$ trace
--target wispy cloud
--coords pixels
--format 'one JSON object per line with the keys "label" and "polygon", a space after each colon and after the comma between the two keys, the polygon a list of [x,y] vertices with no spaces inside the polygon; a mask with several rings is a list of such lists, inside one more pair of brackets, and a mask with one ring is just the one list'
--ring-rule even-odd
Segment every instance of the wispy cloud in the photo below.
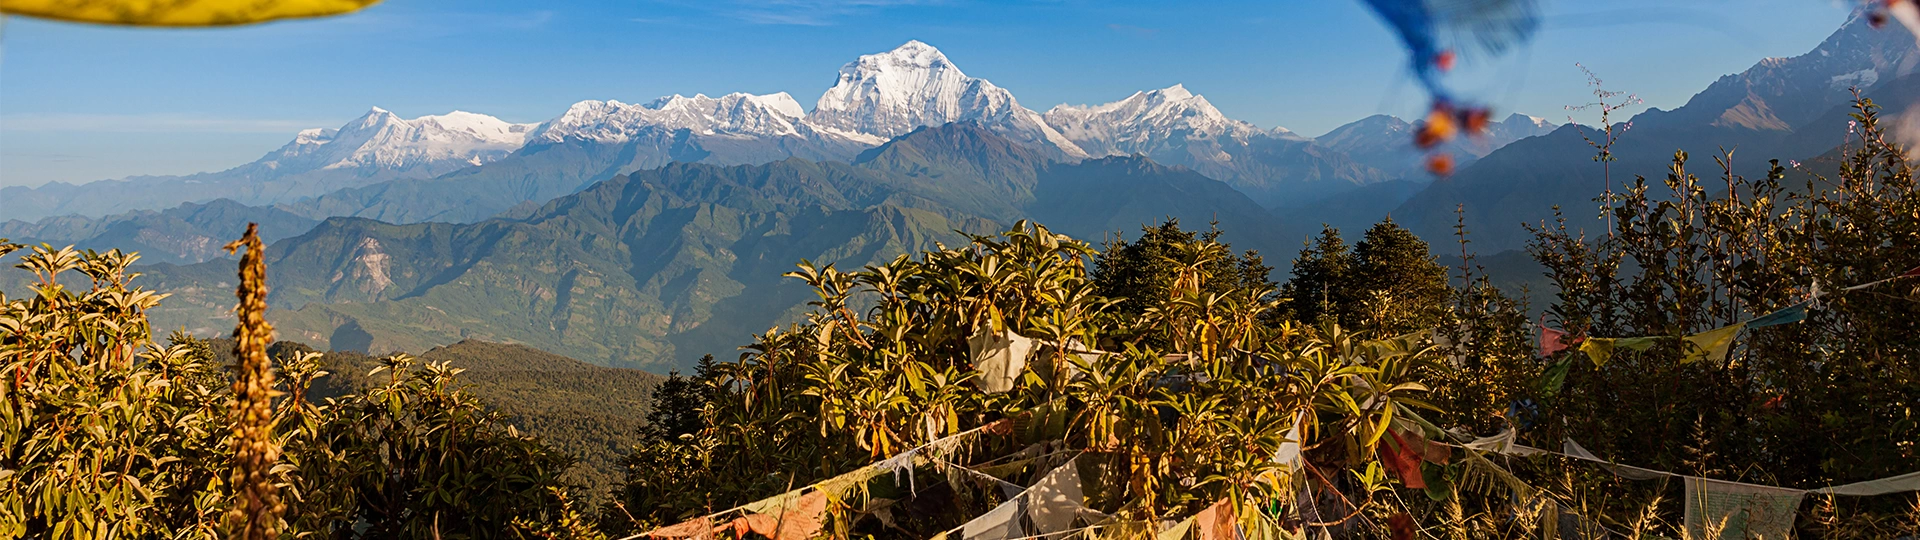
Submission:
{"label": "wispy cloud", "polygon": [[100,114],[33,113],[0,116],[0,131],[21,132],[161,133],[271,133],[290,134],[306,128],[337,125],[338,121],[235,118],[167,113],[122,115]]}
{"label": "wispy cloud", "polygon": [[1159,30],[1135,26],[1120,24],[1108,24],[1107,28],[1116,32],[1140,38],[1152,38],[1157,37]]}
{"label": "wispy cloud", "polygon": [[836,24],[846,17],[861,15],[892,7],[944,4],[950,0],[663,0],[658,2],[697,9],[750,24],[818,26],[827,26]]}

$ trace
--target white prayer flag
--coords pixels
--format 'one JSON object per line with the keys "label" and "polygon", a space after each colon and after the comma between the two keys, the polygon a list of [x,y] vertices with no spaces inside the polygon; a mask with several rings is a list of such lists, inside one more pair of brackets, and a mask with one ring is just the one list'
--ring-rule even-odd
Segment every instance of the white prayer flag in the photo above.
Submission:
{"label": "white prayer flag", "polygon": [[1685,521],[1689,534],[1696,539],[1710,538],[1707,533],[1710,527],[1720,528],[1717,538],[1723,540],[1744,540],[1752,538],[1785,540],[1791,538],[1797,509],[1806,491],[1802,490],[1728,482],[1689,477],[1685,481],[1686,500]]}

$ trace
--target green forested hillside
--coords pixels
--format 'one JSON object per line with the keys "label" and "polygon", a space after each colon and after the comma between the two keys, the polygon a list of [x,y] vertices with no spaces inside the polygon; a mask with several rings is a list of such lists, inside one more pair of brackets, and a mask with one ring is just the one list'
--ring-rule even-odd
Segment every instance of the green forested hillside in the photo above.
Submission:
{"label": "green forested hillside", "polygon": [[[359,218],[332,218],[306,234],[277,243],[268,250],[275,323],[284,337],[339,349],[372,352],[422,350],[471,338],[522,343],[596,364],[657,369],[686,365],[703,354],[729,355],[742,339],[795,318],[812,295],[779,275],[800,259],[852,268],[885,262],[900,254],[966,242],[960,232],[985,234],[1023,216],[1060,222],[1064,232],[1094,239],[1173,217],[1194,225],[1219,220],[1241,247],[1270,250],[1276,243],[1272,216],[1227,185],[1183,169],[1158,166],[1142,158],[1113,158],[1055,165],[975,125],[957,124],[917,131],[850,164],[789,160],[758,166],[673,165],[614,178],[548,203],[520,219],[464,224],[431,223],[395,225]],[[155,287],[178,297],[155,317],[163,326],[196,329],[220,319],[228,271],[220,264],[147,267]]]}

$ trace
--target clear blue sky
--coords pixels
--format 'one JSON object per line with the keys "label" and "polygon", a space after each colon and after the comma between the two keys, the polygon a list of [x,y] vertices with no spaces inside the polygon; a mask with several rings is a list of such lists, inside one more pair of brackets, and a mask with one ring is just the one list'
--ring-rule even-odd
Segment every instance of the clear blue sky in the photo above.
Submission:
{"label": "clear blue sky", "polygon": [[[215,30],[138,30],[8,19],[0,45],[0,185],[87,181],[136,174],[175,174],[222,169],[256,159],[305,127],[335,127],[377,105],[409,117],[461,109],[528,123],[547,120],[583,98],[641,102],[667,94],[787,91],[809,107],[851,59],[917,38],[941,48],[965,71],[1009,89],[1029,108],[1112,101],[1136,91],[1183,83],[1234,117],[1266,127],[1284,126],[1310,136],[1373,113],[1418,113],[1424,98],[1407,80],[1398,44],[1356,0],[1015,0],[388,0],[361,13],[334,19]],[[1589,97],[1574,62],[1590,65],[1614,88],[1638,92],[1649,105],[1671,109],[1721,75],[1743,70],[1761,57],[1798,55],[1810,49],[1842,23],[1848,11],[1835,0],[1630,0],[1583,2],[1547,0],[1549,16],[1537,42],[1508,58],[1471,71],[1461,86],[1500,108],[1565,121],[1564,107]]]}

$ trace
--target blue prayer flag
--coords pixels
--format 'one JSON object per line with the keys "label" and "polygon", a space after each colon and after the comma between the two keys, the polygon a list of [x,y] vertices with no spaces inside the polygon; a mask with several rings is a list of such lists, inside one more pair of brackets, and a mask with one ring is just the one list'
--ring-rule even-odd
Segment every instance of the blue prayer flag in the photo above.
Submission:
{"label": "blue prayer flag", "polygon": [[1802,302],[1759,317],[1747,323],[1748,328],[1754,328],[1777,325],[1788,324],[1803,321],[1808,317],[1808,303]]}

